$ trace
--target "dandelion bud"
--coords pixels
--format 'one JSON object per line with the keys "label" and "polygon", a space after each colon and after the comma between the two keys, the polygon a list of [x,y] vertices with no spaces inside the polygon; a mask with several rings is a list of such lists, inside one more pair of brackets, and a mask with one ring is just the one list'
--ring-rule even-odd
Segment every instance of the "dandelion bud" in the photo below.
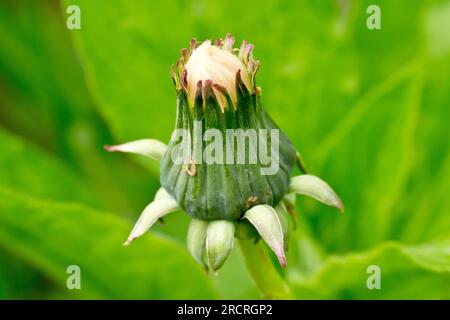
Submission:
{"label": "dandelion bud", "polygon": [[207,40],[200,44],[194,39],[189,43],[189,49],[183,49],[176,66],[171,68],[171,75],[175,85],[177,100],[177,113],[174,131],[168,145],[153,139],[144,139],[114,146],[105,146],[106,150],[141,154],[160,162],[160,179],[161,187],[156,194],[154,201],[145,208],[127,240],[127,246],[134,239],[141,236],[159,219],[169,212],[183,210],[192,217],[187,234],[187,246],[190,253],[199,264],[216,272],[225,262],[231,252],[235,236],[240,239],[263,239],[276,255],[281,265],[286,266],[285,250],[287,250],[289,237],[289,213],[295,215],[295,193],[308,195],[326,204],[342,209],[342,202],[328,184],[317,177],[307,174],[290,179],[293,168],[296,162],[302,172],[306,171],[299,154],[289,139],[264,110],[261,101],[261,88],[256,86],[256,75],[260,65],[253,55],[253,45],[244,40],[239,47],[235,47],[235,39],[228,34],[224,40],[219,39],[214,42]]}

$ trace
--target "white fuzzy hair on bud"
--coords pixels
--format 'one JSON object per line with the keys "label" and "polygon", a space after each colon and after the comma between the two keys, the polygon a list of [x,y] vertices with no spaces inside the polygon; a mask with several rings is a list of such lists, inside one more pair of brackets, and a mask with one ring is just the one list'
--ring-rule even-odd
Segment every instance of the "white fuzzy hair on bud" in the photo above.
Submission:
{"label": "white fuzzy hair on bud", "polygon": [[[223,49],[216,45],[212,45],[210,40],[207,40],[194,50],[185,66],[187,73],[187,82],[191,105],[193,104],[198,81],[202,80],[203,84],[207,80],[211,80],[215,83],[225,88],[230,96],[233,103],[236,104],[237,100],[236,85],[236,74],[240,69],[242,80],[250,91],[251,83],[245,64],[238,57],[225,48]],[[220,91],[214,88],[214,92],[222,109],[226,106],[226,99]]]}

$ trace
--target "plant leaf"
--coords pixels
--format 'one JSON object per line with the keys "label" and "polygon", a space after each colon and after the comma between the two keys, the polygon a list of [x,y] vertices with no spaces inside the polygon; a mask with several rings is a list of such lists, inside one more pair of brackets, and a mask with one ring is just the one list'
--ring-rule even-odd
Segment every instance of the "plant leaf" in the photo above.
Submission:
{"label": "plant leaf", "polygon": [[5,188],[17,190],[33,196],[63,201],[80,202],[94,206],[99,206],[89,187],[79,177],[60,161],[40,150],[31,144],[28,144],[21,139],[0,129],[0,186]]}
{"label": "plant leaf", "polygon": [[[367,252],[350,254],[343,256],[332,256],[328,258],[323,266],[311,278],[304,278],[292,282],[292,288],[298,298],[303,299],[430,299],[448,299],[450,295],[449,286],[450,288],[450,239],[439,240],[429,244],[409,247],[395,242],[387,242]],[[380,271],[380,289],[368,289],[367,284],[368,278],[375,273],[368,271],[370,266],[378,266]]]}
{"label": "plant leaf", "polygon": [[1,188],[0,193],[0,246],[18,255],[41,270],[61,288],[65,288],[67,276],[66,270],[69,265],[78,265],[81,269],[81,291],[72,293],[74,297],[113,299],[183,299],[214,298],[215,294],[208,279],[204,275],[201,269],[189,255],[186,249],[173,242],[154,234],[144,237],[132,247],[124,247],[120,244],[132,225],[128,221],[110,214],[90,209],[81,205],[47,201],[30,198]]}

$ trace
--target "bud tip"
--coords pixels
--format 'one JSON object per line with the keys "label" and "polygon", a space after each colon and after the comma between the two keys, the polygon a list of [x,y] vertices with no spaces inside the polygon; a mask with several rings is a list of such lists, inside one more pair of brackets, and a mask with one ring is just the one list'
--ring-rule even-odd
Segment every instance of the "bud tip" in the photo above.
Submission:
{"label": "bud tip", "polygon": [[107,145],[104,145],[104,150],[108,151],[109,152],[113,152],[118,150],[114,147],[116,146]]}
{"label": "bud tip", "polygon": [[344,213],[345,209],[345,207],[341,200],[339,198],[338,201],[337,206],[336,206],[341,213]]}
{"label": "bud tip", "polygon": [[286,259],[283,252],[283,255],[279,256],[278,257],[279,262],[282,267],[285,268],[286,268],[287,264],[287,263]]}

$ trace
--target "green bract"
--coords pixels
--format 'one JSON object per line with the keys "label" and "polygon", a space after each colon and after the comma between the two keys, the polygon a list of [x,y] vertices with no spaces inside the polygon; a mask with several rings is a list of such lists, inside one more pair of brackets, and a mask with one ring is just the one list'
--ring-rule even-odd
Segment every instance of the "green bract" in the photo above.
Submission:
{"label": "green bract", "polygon": [[162,187],[153,200],[144,210],[125,244],[140,236],[165,214],[181,209],[188,213],[193,219],[189,227],[187,243],[190,253],[203,267],[218,270],[226,260],[232,249],[235,235],[244,238],[261,237],[277,256],[282,266],[286,265],[285,251],[289,237],[289,226],[288,211],[292,212],[295,201],[292,194],[298,193],[310,196],[328,205],[342,209],[341,201],[329,185],[317,177],[307,174],[291,179],[291,173],[296,162],[304,173],[304,168],[296,151],[289,139],[278,127],[262,107],[260,99],[261,89],[255,85],[255,76],[259,66],[252,53],[253,46],[244,41],[239,49],[233,48],[234,39],[228,34],[224,40],[219,39],[213,44],[207,40],[199,46],[195,39],[191,41],[190,50],[183,49],[176,71],[171,68],[177,96],[177,113],[175,131],[167,147],[158,141],[146,139],[106,148],[107,150],[139,153],[160,161],[160,180]]}

